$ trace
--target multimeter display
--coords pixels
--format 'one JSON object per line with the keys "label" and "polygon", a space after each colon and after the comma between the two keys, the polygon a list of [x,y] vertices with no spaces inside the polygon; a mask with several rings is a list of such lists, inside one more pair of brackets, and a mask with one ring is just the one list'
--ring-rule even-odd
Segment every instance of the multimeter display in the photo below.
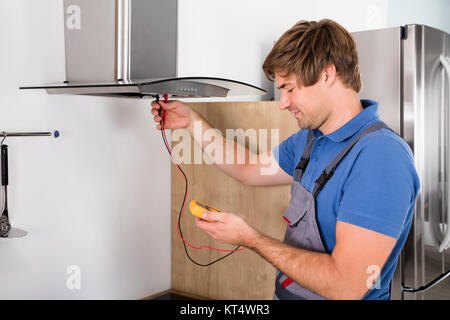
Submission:
{"label": "multimeter display", "polygon": [[212,208],[207,205],[197,201],[196,204],[201,207],[207,210],[208,211],[210,211],[214,208]]}
{"label": "multimeter display", "polygon": [[220,210],[218,210],[207,205],[201,202],[196,200],[192,200],[190,203],[189,207],[192,214],[193,215],[199,218],[202,218],[202,214],[206,211],[216,212],[220,212]]}

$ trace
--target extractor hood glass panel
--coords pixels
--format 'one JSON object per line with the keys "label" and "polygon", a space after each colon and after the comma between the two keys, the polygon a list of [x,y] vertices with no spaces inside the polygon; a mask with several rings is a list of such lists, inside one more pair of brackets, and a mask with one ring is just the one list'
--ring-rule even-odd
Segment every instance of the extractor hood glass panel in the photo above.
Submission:
{"label": "extractor hood glass panel", "polygon": [[265,95],[266,91],[252,85],[237,81],[227,79],[207,77],[185,77],[181,78],[157,79],[145,79],[104,83],[63,83],[45,84],[33,86],[20,87],[20,89],[46,89],[49,94],[104,95],[130,97],[142,97],[152,95],[158,95],[167,94],[179,97],[222,97],[244,95]]}

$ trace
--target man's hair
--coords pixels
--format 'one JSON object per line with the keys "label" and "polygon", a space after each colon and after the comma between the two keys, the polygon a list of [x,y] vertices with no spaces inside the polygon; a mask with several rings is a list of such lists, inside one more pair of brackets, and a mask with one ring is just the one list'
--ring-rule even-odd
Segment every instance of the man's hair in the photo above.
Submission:
{"label": "man's hair", "polygon": [[263,69],[266,76],[270,81],[274,81],[275,77],[275,73],[286,72],[286,75],[293,73],[297,76],[298,83],[304,86],[310,86],[316,84],[320,74],[324,68],[332,64],[336,67],[337,76],[347,88],[353,88],[358,94],[362,87],[359,65],[358,55],[355,42],[352,36],[347,30],[337,23],[328,19],[324,19],[319,21],[301,21],[297,23],[283,34],[276,43],[263,64]]}

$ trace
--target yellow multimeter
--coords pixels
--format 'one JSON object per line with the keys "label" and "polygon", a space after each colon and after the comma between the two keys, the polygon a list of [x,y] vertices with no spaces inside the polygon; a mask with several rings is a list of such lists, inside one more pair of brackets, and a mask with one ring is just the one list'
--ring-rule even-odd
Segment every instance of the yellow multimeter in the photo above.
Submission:
{"label": "yellow multimeter", "polygon": [[193,215],[197,217],[202,219],[202,213],[206,211],[221,212],[221,211],[211,207],[201,202],[196,200],[192,200],[190,203],[189,207],[192,214]]}

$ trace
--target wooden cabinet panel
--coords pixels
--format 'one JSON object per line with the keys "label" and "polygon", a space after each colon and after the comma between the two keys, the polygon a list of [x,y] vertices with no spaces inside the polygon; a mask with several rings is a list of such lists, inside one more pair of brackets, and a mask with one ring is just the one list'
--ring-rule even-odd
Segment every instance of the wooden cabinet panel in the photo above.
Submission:
{"label": "wooden cabinet panel", "polygon": [[[266,234],[281,240],[284,236],[285,222],[282,218],[283,212],[288,208],[290,197],[290,186],[254,187],[246,186],[228,176],[215,166],[204,164],[180,164],[188,179],[188,195],[186,207],[181,223],[184,239],[195,246],[206,245],[223,249],[233,249],[234,246],[217,242],[196,227],[194,217],[190,214],[188,205],[191,200],[198,200],[223,211],[239,214],[251,225]],[[274,291],[275,268],[255,253],[249,250],[235,253],[221,261],[208,267],[202,267],[195,265],[187,258],[182,242],[177,232],[177,223],[185,188],[184,178],[173,164],[172,174],[172,289],[215,299],[271,299]],[[224,103],[191,103],[190,106],[204,117],[213,127],[218,129],[225,135],[225,129],[233,129],[242,128],[244,131],[251,128],[268,130],[267,148],[271,148],[270,137],[270,129],[278,129],[280,143],[298,130],[297,121],[286,111],[280,111],[277,102],[241,102],[235,103],[228,102]],[[206,264],[226,254],[204,248],[196,250],[187,246],[190,256],[200,263]],[[193,151],[194,140],[190,137]],[[252,142],[246,141],[247,146]]]}

